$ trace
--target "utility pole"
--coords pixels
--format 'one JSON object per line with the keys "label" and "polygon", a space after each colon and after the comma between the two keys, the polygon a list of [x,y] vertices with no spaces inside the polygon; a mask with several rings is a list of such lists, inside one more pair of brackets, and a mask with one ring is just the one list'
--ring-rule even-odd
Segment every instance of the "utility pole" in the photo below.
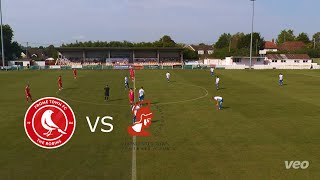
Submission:
{"label": "utility pole", "polygon": [[258,55],[258,39],[256,39],[256,55]]}
{"label": "utility pole", "polygon": [[230,37],[229,42],[229,54],[231,50],[231,45],[232,37]]}
{"label": "utility pole", "polygon": [[1,23],[1,38],[2,52],[2,64],[4,68],[5,64],[5,59],[4,48],[4,44],[3,40],[4,42],[3,37],[3,28],[2,13],[2,0],[0,0],[0,9]]}
{"label": "utility pole", "polygon": [[26,59],[28,59],[28,42],[26,42],[27,46],[26,47]]}
{"label": "utility pole", "polygon": [[257,0],[249,0],[253,2],[252,17],[252,25],[251,34],[250,49],[250,62],[249,67],[251,70],[252,64],[252,50],[253,36],[254,22],[254,2]]}

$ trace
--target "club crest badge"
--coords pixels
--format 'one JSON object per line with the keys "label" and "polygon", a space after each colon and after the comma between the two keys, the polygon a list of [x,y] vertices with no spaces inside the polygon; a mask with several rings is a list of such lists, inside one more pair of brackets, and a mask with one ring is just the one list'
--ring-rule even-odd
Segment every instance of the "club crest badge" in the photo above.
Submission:
{"label": "club crest badge", "polygon": [[24,121],[24,125],[26,133],[31,141],[38,146],[44,148],[48,149],[52,149],[57,148],[62,146],[68,142],[72,136],[75,130],[76,122],[75,116],[72,109],[67,103],[60,99],[52,97],[46,97],[36,101],[30,106],[25,115]]}
{"label": "club crest badge", "polygon": [[[132,136],[151,136],[151,134],[147,131],[145,129],[150,127],[150,126],[152,122],[153,114],[151,110],[150,109],[150,101],[146,100],[139,102],[135,105],[133,106],[132,111],[134,119],[133,125],[128,127],[128,133]],[[148,105],[146,106],[141,106],[146,103]]]}

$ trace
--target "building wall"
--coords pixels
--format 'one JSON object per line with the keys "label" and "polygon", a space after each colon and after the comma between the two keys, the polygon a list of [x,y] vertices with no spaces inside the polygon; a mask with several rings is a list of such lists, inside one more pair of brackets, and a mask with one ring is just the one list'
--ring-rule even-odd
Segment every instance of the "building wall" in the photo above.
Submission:
{"label": "building wall", "polygon": [[312,61],[313,60],[307,60],[295,59],[291,59],[277,60],[273,60],[267,59],[268,64],[273,65],[282,65],[280,64],[285,65],[307,65],[307,64],[311,65]]}
{"label": "building wall", "polygon": [[160,51],[160,58],[180,58],[181,54],[180,52],[172,51]]}
{"label": "building wall", "polygon": [[34,62],[36,66],[45,66],[46,62],[45,64],[45,61],[36,61]]}
{"label": "building wall", "polygon": [[226,65],[226,61],[225,60],[217,59],[204,59],[204,64],[207,65]]}
{"label": "building wall", "polygon": [[[241,65],[250,66],[250,59],[246,58],[231,58],[229,59],[225,59],[227,60],[227,64],[225,65]],[[252,64],[251,62],[252,67],[254,65],[264,65],[265,63],[263,58],[259,59],[255,58],[252,58]]]}
{"label": "building wall", "polygon": [[268,51],[269,52],[276,52],[279,50],[275,49],[263,49],[265,50],[260,50],[259,53],[261,55],[266,55]]}
{"label": "building wall", "polygon": [[86,58],[93,59],[97,58],[98,59],[106,59],[108,56],[108,51],[86,51],[85,54]]}
{"label": "building wall", "polygon": [[[70,50],[66,51],[60,50],[61,55],[68,59],[75,60],[79,60],[79,61],[83,60],[83,56],[85,55],[85,56],[87,60],[94,59],[102,59],[104,60],[109,58],[109,50],[89,50],[85,51],[85,53],[81,50],[76,50],[72,51]],[[133,59],[133,51],[135,52],[135,58],[158,58],[158,52],[157,50],[110,50],[110,57],[113,58],[122,58],[129,59],[131,63]],[[178,50],[159,50],[160,60],[161,58],[165,59],[169,58],[180,59],[182,54],[182,51]]]}
{"label": "building wall", "polygon": [[139,50],[135,50],[135,58],[157,58],[158,54],[157,56],[157,51],[147,51]]}
{"label": "building wall", "polygon": [[30,65],[30,61],[8,61],[8,66],[20,65],[20,64],[24,67],[28,67],[26,66]]}
{"label": "building wall", "polygon": [[61,55],[68,59],[82,59],[83,57],[83,52],[81,51],[69,51],[67,52],[60,53],[63,54]]}

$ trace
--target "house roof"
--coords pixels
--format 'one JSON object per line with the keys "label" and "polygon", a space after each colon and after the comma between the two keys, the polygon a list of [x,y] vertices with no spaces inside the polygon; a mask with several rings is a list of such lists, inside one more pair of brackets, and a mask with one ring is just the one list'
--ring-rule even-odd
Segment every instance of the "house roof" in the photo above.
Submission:
{"label": "house roof", "polygon": [[35,48],[32,48],[28,49],[28,58],[32,58],[30,57],[35,54],[38,55],[36,56],[41,58],[46,56],[45,55],[45,54],[43,49]]}
{"label": "house roof", "polygon": [[310,55],[304,54],[267,54],[267,56],[266,57],[271,60],[275,60],[290,59],[300,59],[305,60],[309,59],[307,60],[312,59],[308,56]]}
{"label": "house roof", "polygon": [[271,41],[266,41],[265,44],[265,49],[278,49],[277,45],[273,42]]}
{"label": "house roof", "polygon": [[190,47],[195,51],[204,50],[205,51],[214,50],[213,46],[207,45],[189,45],[189,47]]}
{"label": "house roof", "polygon": [[290,42],[285,42],[280,45],[279,48],[282,51],[293,51],[301,49],[305,46],[305,43],[300,41],[294,41]]}

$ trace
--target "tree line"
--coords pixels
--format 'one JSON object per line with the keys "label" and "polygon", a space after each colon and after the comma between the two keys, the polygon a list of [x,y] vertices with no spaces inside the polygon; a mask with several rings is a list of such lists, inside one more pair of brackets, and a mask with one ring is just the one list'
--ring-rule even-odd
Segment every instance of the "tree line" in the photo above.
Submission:
{"label": "tree line", "polygon": [[[214,58],[223,58],[227,56],[249,56],[250,52],[250,48],[251,34],[245,34],[241,32],[232,35],[229,33],[224,33],[220,36],[218,40],[214,45],[215,49],[215,53],[211,56]],[[291,54],[297,53],[302,54],[308,54],[311,58],[320,57],[320,31],[314,34],[311,40],[307,33],[303,32],[299,33],[296,37],[292,29],[285,29],[279,33],[275,42],[279,46],[285,42],[300,41],[305,43],[305,47],[301,49],[293,51],[279,51],[275,53],[293,53]],[[253,50],[252,55],[259,55],[259,50],[264,49],[265,41],[264,37],[262,37],[260,33],[254,31],[253,35],[252,50]]]}
{"label": "tree line", "polygon": [[[5,59],[15,59],[20,57],[21,56],[22,48],[20,44],[18,42],[14,41],[13,42],[14,33],[12,28],[7,24],[5,25],[3,25],[3,41],[4,49]],[[2,44],[0,42],[0,48],[2,48]],[[1,52],[1,56],[2,58],[2,54]],[[1,41],[1,36],[0,39]]]}
{"label": "tree line", "polygon": [[[211,45],[214,47],[214,53],[208,56],[212,58],[218,58],[222,59],[228,56],[249,56],[250,52],[251,33],[246,34],[242,32],[239,32],[234,34],[226,33],[221,34],[216,43]],[[182,43],[176,43],[169,35],[165,35],[158,40],[151,42],[140,42],[118,41],[94,41],[78,42],[66,44],[62,44],[61,47],[178,47],[182,48],[186,45]],[[278,46],[285,42],[296,41],[301,41],[305,43],[305,48],[291,52],[286,51],[276,52],[279,53],[307,53],[311,58],[320,57],[320,32],[315,33],[311,38],[304,32],[299,33],[296,37],[292,29],[285,29],[279,33],[275,42]],[[21,53],[27,47],[24,47],[17,42],[13,41],[14,31],[9,25],[4,25],[3,28],[4,43],[5,59],[17,59],[21,57]],[[264,49],[265,41],[264,36],[263,38],[259,32],[253,32],[253,41],[252,45],[253,55],[258,55],[259,51],[260,50]],[[57,58],[58,54],[54,46],[52,45],[46,47],[41,46],[36,48],[42,49],[45,54],[49,57]],[[184,50],[184,55],[185,59],[196,59],[201,58],[197,53],[186,48]]]}
{"label": "tree line", "polygon": [[103,41],[92,41],[80,42],[76,41],[75,43],[66,44],[62,44],[62,47],[182,47],[182,45],[181,44],[177,44],[170,36],[166,35],[163,36],[163,37],[156,41],[152,42],[140,42],[134,43],[136,42],[122,41],[109,41],[111,42]]}

